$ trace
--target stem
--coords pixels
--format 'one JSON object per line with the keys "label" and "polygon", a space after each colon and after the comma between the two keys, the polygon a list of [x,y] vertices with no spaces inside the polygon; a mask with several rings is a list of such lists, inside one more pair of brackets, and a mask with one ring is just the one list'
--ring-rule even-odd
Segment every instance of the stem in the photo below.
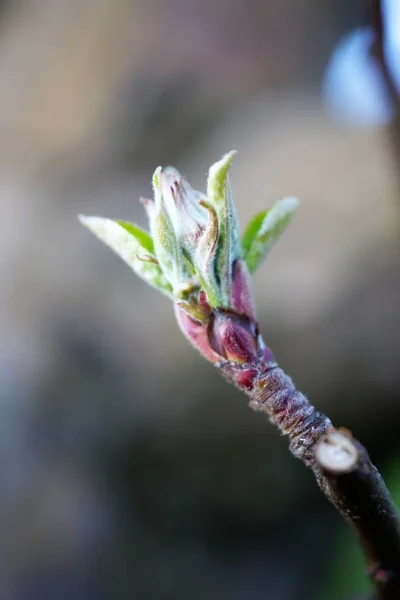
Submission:
{"label": "stem", "polygon": [[290,450],[294,456],[301,459],[307,466],[312,467],[314,460],[314,447],[324,434],[333,427],[330,419],[315,409],[301,392],[297,391],[290,377],[285,374],[283,370],[278,367],[273,367],[255,379],[253,390],[247,392],[250,397],[249,405],[255,410],[267,413],[271,422],[278,427],[283,434],[289,436],[290,442]]}
{"label": "stem", "polygon": [[371,461],[365,448],[347,432],[334,430],[327,433],[315,448],[315,464],[313,469],[320,487],[332,503],[338,508],[345,520],[350,523],[358,538],[364,553],[370,578],[375,586],[376,598],[382,600],[394,600],[400,598],[400,529],[396,511],[382,477]]}
{"label": "stem", "polygon": [[251,385],[242,386],[240,375],[250,369],[249,365],[234,366],[230,361],[217,364],[226,377],[241,388],[249,396],[251,408],[266,413],[272,423],[276,425],[284,435],[288,435],[292,454],[303,461],[313,471],[320,488],[354,530],[358,538],[365,556],[368,573],[375,589],[375,600],[395,600],[400,598],[400,524],[390,495],[381,476],[370,460],[366,450],[349,432],[334,428],[329,418],[316,410],[301,392],[297,391],[291,379],[275,364],[261,359],[252,372],[256,372]]}

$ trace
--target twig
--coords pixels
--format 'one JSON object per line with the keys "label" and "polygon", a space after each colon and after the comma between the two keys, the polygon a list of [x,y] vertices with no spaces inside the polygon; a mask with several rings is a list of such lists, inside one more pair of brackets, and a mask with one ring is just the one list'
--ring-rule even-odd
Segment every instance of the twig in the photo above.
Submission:
{"label": "twig", "polygon": [[365,448],[346,431],[332,430],[315,447],[315,464],[313,469],[320,487],[329,499],[352,526],[358,538],[366,559],[367,570],[376,590],[376,597],[383,600],[400,599],[400,532],[398,518],[389,493],[380,474],[371,461]]}
{"label": "twig", "polygon": [[[376,600],[400,600],[400,526],[395,508],[381,475],[371,461],[365,448],[348,431],[335,429],[327,417],[315,409],[301,393],[296,390],[290,378],[279,367],[272,367],[254,380],[253,389],[247,390],[252,408],[266,413],[274,424],[289,437],[291,452],[313,470],[320,488],[355,531],[365,556],[368,574],[374,587]],[[233,368],[224,365],[223,370],[228,379]]]}
{"label": "twig", "polygon": [[297,205],[295,198],[285,198],[251,220],[241,242],[228,180],[228,172],[234,153],[230,152],[210,168],[207,186],[207,201],[203,194],[192,189],[175,169],[158,167],[153,176],[154,200],[143,200],[149,217],[153,238],[135,224],[96,217],[81,217],[81,222],[111,247],[146,281],[173,300],[176,317],[181,330],[191,343],[233,383],[249,396],[251,408],[266,413],[281,432],[289,437],[291,452],[313,470],[320,487],[357,533],[365,555],[369,573],[379,600],[400,599],[400,528],[390,496],[379,473],[371,463],[365,450],[352,436],[334,428],[329,418],[316,410],[277,364],[271,351],[263,342],[255,315],[250,276],[288,223]]}

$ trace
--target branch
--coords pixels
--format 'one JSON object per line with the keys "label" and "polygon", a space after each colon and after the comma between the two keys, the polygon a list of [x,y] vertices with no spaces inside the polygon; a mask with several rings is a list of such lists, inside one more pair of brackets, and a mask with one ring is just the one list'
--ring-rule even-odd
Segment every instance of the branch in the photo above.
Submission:
{"label": "branch", "polygon": [[365,450],[350,434],[335,429],[328,417],[316,410],[277,364],[271,351],[263,342],[255,315],[250,273],[254,271],[287,225],[296,209],[297,201],[293,198],[284,198],[269,209],[262,211],[251,220],[241,242],[227,174],[235,152],[230,152],[210,168],[207,184],[207,196],[194,190],[175,169],[158,167],[153,176],[154,201],[143,200],[149,216],[151,235],[133,223],[94,217],[81,217],[81,222],[120,255],[139,276],[174,301],[174,310],[181,331],[203,356],[217,367],[226,378],[249,396],[251,408],[266,413],[281,432],[289,437],[291,452],[313,470],[321,489],[356,531],[364,552],[369,573],[379,600],[400,599],[400,526],[388,492],[380,475],[371,463]]}
{"label": "branch", "polygon": [[[295,387],[292,381],[279,367],[264,365],[260,374],[254,377],[252,388],[246,391],[250,399],[250,406],[255,410],[264,412],[283,434],[288,435],[292,454],[303,461],[313,471],[320,488],[354,530],[364,553],[368,573],[375,590],[375,600],[400,600],[400,525],[396,511],[382,477],[371,461],[365,448],[348,431],[335,429],[328,417],[317,411]],[[225,363],[219,365],[226,377],[237,384],[239,379],[232,364]]]}
{"label": "branch", "polygon": [[376,589],[376,597],[381,600],[392,600],[400,598],[400,530],[396,511],[382,477],[371,461],[365,448],[347,432],[333,429],[324,436],[315,448],[315,463],[313,467],[320,488],[350,524],[355,532],[365,555],[368,573]]}

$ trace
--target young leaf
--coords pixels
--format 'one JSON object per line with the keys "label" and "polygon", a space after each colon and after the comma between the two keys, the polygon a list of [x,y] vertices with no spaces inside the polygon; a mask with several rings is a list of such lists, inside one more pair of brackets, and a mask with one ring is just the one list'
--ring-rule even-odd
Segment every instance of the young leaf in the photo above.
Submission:
{"label": "young leaf", "polygon": [[123,221],[117,221],[107,218],[79,215],[80,222],[122,258],[134,271],[139,276],[152,286],[168,296],[172,298],[172,289],[165,277],[154,255],[153,243],[150,235],[135,224]]}
{"label": "young leaf", "polygon": [[126,221],[120,220],[116,220],[116,222],[133,236],[135,237],[138,243],[142,246],[144,250],[153,255],[154,255],[154,246],[153,241],[149,233],[144,230],[138,226],[134,223]]}
{"label": "young leaf", "polygon": [[254,272],[291,220],[298,205],[297,198],[289,197],[276,202],[274,206],[257,214],[249,223],[242,239],[243,256],[248,266],[250,273]]}
{"label": "young leaf", "polygon": [[222,305],[228,307],[231,299],[231,292],[232,284],[231,280],[232,274],[232,266],[235,260],[239,258],[241,253],[240,249],[240,245],[238,221],[232,199],[228,176],[228,172],[234,156],[235,150],[227,154],[219,161],[212,165],[209,171],[207,186],[207,192],[208,202],[214,207],[218,220],[219,236],[216,254],[216,271],[219,275]]}

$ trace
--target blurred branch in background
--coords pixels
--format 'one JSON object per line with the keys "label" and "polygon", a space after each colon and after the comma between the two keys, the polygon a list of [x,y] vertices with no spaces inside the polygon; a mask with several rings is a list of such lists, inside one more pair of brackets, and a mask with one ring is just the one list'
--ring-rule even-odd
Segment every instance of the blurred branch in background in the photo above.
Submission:
{"label": "blurred branch in background", "polygon": [[397,18],[395,14],[391,14],[391,10],[384,10],[382,0],[367,0],[369,7],[369,20],[373,29],[375,36],[371,49],[371,54],[377,61],[380,67],[391,100],[394,106],[396,113],[400,112],[400,97],[398,89],[386,56],[386,50],[388,43],[387,36],[388,20]]}
{"label": "blurred branch in background", "polygon": [[[383,79],[392,109],[392,118],[388,126],[388,129],[392,144],[395,164],[399,179],[399,198],[400,196],[400,90],[393,73],[392,67],[387,56],[390,45],[396,45],[391,54],[397,56],[397,69],[398,71],[399,53],[400,15],[399,3],[392,0],[367,0],[369,20],[371,24],[374,34],[374,39],[371,48],[371,54],[379,66]],[[391,30],[392,35],[389,39],[388,30]]]}

